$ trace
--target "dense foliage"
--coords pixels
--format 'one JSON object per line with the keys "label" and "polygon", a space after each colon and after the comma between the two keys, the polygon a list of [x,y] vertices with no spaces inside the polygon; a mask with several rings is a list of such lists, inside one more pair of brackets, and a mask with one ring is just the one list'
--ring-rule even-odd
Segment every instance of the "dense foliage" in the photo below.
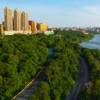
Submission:
{"label": "dense foliage", "polygon": [[59,36],[63,36],[61,37],[66,41],[70,43],[79,43],[83,41],[88,40],[92,38],[93,38],[94,35],[92,34],[85,34],[79,31],[75,31],[69,30],[70,31],[62,30],[64,31],[58,30],[56,30],[55,33],[55,35]]}
{"label": "dense foliage", "polygon": [[[17,92],[18,91],[24,87],[30,81],[42,67],[47,58],[48,54],[48,50],[46,44],[43,40],[43,37],[47,39],[47,37],[43,35],[15,35],[11,36],[6,36],[2,39],[0,41],[0,100],[10,100]],[[50,43],[46,43],[49,44],[50,46]]]}
{"label": "dense foliage", "polygon": [[[93,35],[85,35],[81,32],[74,31],[56,30],[54,35],[51,35],[47,36],[43,34],[31,35],[22,35],[18,34],[11,36],[5,36],[4,38],[0,39],[0,100],[9,100],[16,94],[32,80],[38,72],[42,69],[44,65],[48,65],[46,67],[45,74],[47,77],[46,81],[41,82],[33,94],[29,99],[30,100],[64,100],[67,94],[68,94],[72,87],[75,82],[77,72],[78,60],[78,55],[81,51],[81,47],[77,44],[83,40],[87,40],[93,37]],[[48,48],[52,48],[53,52],[53,55],[48,55]]]}
{"label": "dense foliage", "polygon": [[[35,93],[28,99],[31,100],[64,100],[66,96],[71,89],[75,82],[75,80],[74,80],[77,73],[78,59],[77,61],[78,57],[78,56],[72,48],[66,47],[66,44],[68,43],[64,43],[63,41],[56,39],[59,41],[55,43],[54,52],[55,52],[52,58],[52,59],[48,65],[46,71],[47,78],[47,82],[42,82],[38,88],[37,86]],[[44,86],[45,84],[46,86],[46,87]],[[59,45],[62,44],[61,46]]]}
{"label": "dense foliage", "polygon": [[[43,82],[41,82],[39,86],[36,88],[34,93],[29,98],[29,100],[65,100],[67,94],[68,94],[75,83],[77,73],[78,69],[78,54],[81,50],[81,48],[78,44],[80,41],[87,40],[93,37],[93,35],[85,35],[81,32],[73,31],[65,31],[57,30],[55,31],[54,40],[55,40],[53,46],[53,50],[54,54],[51,56],[52,58],[50,62],[48,63],[46,71],[47,81]],[[45,86],[46,84],[46,88]]]}
{"label": "dense foliage", "polygon": [[90,75],[90,83],[91,83],[86,91],[85,90],[81,96],[81,99],[84,100],[100,100],[100,51],[99,50],[95,50],[83,49],[83,53],[89,67]]}

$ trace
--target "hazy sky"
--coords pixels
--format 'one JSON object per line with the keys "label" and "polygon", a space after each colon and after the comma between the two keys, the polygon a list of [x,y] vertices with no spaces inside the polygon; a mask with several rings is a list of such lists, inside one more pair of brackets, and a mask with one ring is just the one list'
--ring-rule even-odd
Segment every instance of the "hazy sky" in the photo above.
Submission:
{"label": "hazy sky", "polygon": [[100,26],[100,0],[0,0],[0,21],[1,23],[4,19],[4,8],[7,7],[14,9],[17,8],[21,11],[25,11],[29,13],[29,20],[33,20],[37,22],[44,22],[48,24],[50,26],[59,26],[64,27],[62,26],[68,27],[72,27],[74,26],[79,27],[96,26]]}

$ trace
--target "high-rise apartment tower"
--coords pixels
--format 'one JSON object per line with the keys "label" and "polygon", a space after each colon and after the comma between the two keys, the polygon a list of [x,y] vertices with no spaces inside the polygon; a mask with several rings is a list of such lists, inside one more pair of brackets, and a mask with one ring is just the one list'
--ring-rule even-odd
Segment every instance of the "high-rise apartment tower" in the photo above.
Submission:
{"label": "high-rise apartment tower", "polygon": [[28,17],[28,13],[27,13],[23,11],[21,15],[21,17],[22,21],[21,19],[22,30],[26,30],[25,31],[29,30]]}
{"label": "high-rise apartment tower", "polygon": [[6,7],[4,10],[4,19],[5,19],[4,23],[5,27],[5,31],[12,31],[13,30],[13,26],[12,13],[12,9]]}
{"label": "high-rise apartment tower", "polygon": [[21,12],[17,9],[15,9],[14,14],[14,30],[16,31],[20,31],[21,29]]}

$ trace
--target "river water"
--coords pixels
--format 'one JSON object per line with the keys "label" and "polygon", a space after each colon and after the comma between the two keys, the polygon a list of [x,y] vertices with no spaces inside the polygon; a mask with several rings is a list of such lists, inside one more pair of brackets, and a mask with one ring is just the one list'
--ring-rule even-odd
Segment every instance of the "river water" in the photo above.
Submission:
{"label": "river water", "polygon": [[99,49],[100,51],[100,34],[96,34],[93,39],[90,40],[85,42],[82,42],[80,45],[83,47],[91,49]]}

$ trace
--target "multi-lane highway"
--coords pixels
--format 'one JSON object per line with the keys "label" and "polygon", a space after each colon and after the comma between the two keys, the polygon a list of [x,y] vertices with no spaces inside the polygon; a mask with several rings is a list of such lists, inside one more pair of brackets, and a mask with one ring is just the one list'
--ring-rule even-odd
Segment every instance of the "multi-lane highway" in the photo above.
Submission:
{"label": "multi-lane highway", "polygon": [[[41,70],[36,76],[24,89],[11,99],[12,100],[28,100],[28,97],[33,93],[36,86],[41,82],[46,80],[45,70],[47,66],[45,65]],[[50,55],[47,60],[47,62],[50,61],[51,57]],[[52,46],[49,50],[49,52],[52,52],[52,48],[51,50]]]}
{"label": "multi-lane highway", "polygon": [[[85,84],[88,80],[88,70],[85,62],[83,58],[81,56],[79,59],[79,71],[77,76],[77,80],[74,86],[68,95],[67,94],[66,100],[78,100],[78,98],[81,92],[85,87]],[[44,73],[46,67],[44,67],[38,74],[35,78],[35,79],[30,82],[23,90],[14,97],[13,98],[12,100],[28,100],[28,98],[34,91],[34,89],[40,82],[45,80],[46,79],[46,75]]]}
{"label": "multi-lane highway", "polygon": [[[45,64],[43,68],[41,70],[31,82],[20,92],[18,94],[11,99],[14,100],[28,100],[28,98],[34,91],[34,89],[40,82],[45,81],[46,81],[46,77],[45,72],[47,65]],[[53,52],[52,49],[53,51],[52,46],[49,50],[50,53],[47,59],[47,63],[46,61],[47,64],[51,59],[51,53]]]}
{"label": "multi-lane highway", "polygon": [[14,100],[28,100],[28,97],[34,92],[34,88],[42,81],[45,81],[46,77],[45,73],[44,75],[45,66],[37,75],[24,89],[11,99]]}

